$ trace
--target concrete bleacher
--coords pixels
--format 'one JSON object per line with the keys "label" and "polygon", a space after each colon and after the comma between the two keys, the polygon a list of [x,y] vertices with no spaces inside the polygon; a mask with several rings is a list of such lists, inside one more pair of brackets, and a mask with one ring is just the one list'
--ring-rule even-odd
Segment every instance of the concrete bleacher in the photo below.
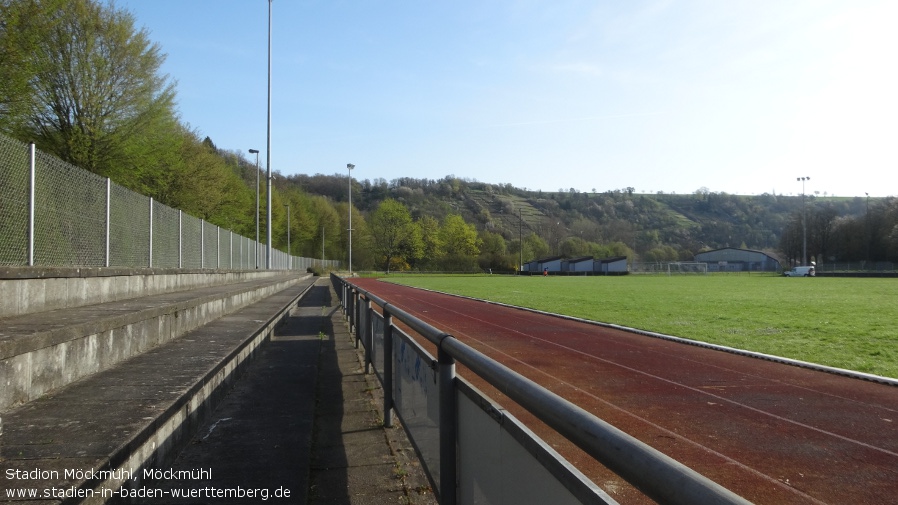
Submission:
{"label": "concrete bleacher", "polygon": [[[164,491],[175,487],[201,489],[291,484],[292,497],[280,503],[435,503],[426,478],[402,429],[379,426],[378,382],[365,374],[363,362],[328,281],[302,274],[277,272],[179,272],[134,270],[0,269],[0,449],[0,504],[47,503],[257,503],[258,498],[174,501],[171,496],[122,500],[119,489]],[[214,467],[214,476],[148,481],[141,471],[146,468],[189,471]],[[33,489],[37,496],[9,495]]]}
{"label": "concrete bleacher", "polygon": [[[8,270],[0,283],[0,303],[7,317],[0,318],[0,464],[5,471],[0,481],[0,501],[7,499],[5,489],[69,489],[90,495],[90,489],[117,489],[130,475],[116,470],[144,468],[167,458],[189,438],[251,357],[314,281],[311,275],[275,272],[166,274],[154,276],[152,272],[111,271],[100,275],[58,270],[26,274]],[[84,503],[106,502],[96,494]],[[72,475],[76,469],[89,470],[82,475]],[[139,479],[131,479],[128,485],[140,485]]]}
{"label": "concrete bleacher", "polygon": [[[131,275],[126,271],[120,275],[96,277],[14,278],[0,281],[4,307],[19,306],[18,314],[2,318],[0,329],[0,400],[0,411],[35,399],[49,391],[66,385],[80,378],[103,370],[115,364],[182,335],[222,316],[240,309],[296,284],[300,278],[295,275],[273,275],[269,272],[253,276],[212,274],[208,278],[190,273],[180,283],[164,279],[175,275],[161,275],[158,280],[151,275]],[[82,278],[87,288],[72,288]]]}

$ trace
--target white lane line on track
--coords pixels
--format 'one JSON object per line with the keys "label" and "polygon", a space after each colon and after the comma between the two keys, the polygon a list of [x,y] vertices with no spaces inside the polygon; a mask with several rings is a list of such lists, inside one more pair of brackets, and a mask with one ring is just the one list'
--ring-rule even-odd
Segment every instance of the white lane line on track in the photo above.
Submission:
{"label": "white lane line on track", "polygon": [[[806,493],[726,455],[693,440],[685,437],[604,399],[578,388],[574,388],[610,408],[650,426],[663,433],[721,459],[778,487],[800,496],[814,503],[825,505],[826,502],[821,501]],[[477,342],[537,373],[572,387],[566,382],[524,362],[513,356],[509,355],[497,348],[470,335],[463,332],[461,334],[472,340]],[[434,325],[437,321],[419,313],[417,317],[437,327],[445,327]],[[465,316],[470,319],[479,320]]]}
{"label": "white lane line on track", "polygon": [[[815,394],[874,409],[881,410],[894,414],[898,414],[898,408],[890,408],[882,404],[877,404],[861,401],[855,398],[843,396],[769,377],[689,359],[681,356],[675,356],[675,358],[685,362],[694,363],[728,372],[758,379],[770,383],[810,392]],[[698,341],[690,341],[678,337],[666,338],[658,338],[640,331],[629,331],[625,328],[611,326],[588,320],[558,315],[554,315],[561,320],[570,323],[594,326],[612,331],[621,332],[630,337],[636,336],[652,338],[657,338],[659,342],[678,343],[685,345],[692,345],[696,348],[715,351],[716,347],[701,345],[693,345]],[[552,314],[515,306],[487,301],[435,291],[423,290],[428,292],[450,297],[454,299],[483,303],[511,310],[520,310],[532,315],[553,317]],[[643,351],[659,353],[616,339],[616,344]],[[730,353],[734,355],[756,359],[759,357],[752,354]],[[593,335],[583,332],[577,332],[581,335],[592,338]],[[771,362],[790,365],[786,362],[779,362],[775,360]],[[802,367],[808,370],[823,371],[812,368]]]}
{"label": "white lane line on track", "polygon": [[[491,322],[473,317],[467,314],[449,309],[445,306],[423,301],[419,297],[416,301],[439,308],[444,312],[450,312],[479,323],[508,331],[540,341],[553,346],[625,369],[632,372],[639,374],[689,390],[766,416],[813,431],[898,458],[898,453],[854,439],[797,421],[745,404],[690,386],[603,358],[548,340]],[[517,358],[509,355],[499,349],[468,334],[464,335],[510,358],[520,362]],[[722,369],[735,373],[751,376],[734,370]],[[543,372],[522,362],[521,363],[548,376]],[[549,376],[556,380],[560,378]]]}
{"label": "white lane line on track", "polygon": [[[894,452],[785,418],[762,410],[667,379],[602,358],[597,357],[563,345],[474,317],[467,314],[449,309],[443,305],[439,305],[416,298],[415,301],[439,308],[441,312],[449,312],[476,322],[516,333],[594,359],[664,382],[696,392],[742,408],[817,432],[851,443],[890,455],[898,457]],[[599,397],[578,388],[578,390],[613,409],[633,418],[675,438],[720,458],[783,489],[801,496],[815,503],[825,503],[781,481],[702,444],[685,437]],[[530,369],[553,380],[565,383],[564,381],[528,364],[469,334],[462,332],[461,334]],[[429,319],[432,325],[446,329],[441,322],[438,326],[435,319],[418,315],[424,319]]]}

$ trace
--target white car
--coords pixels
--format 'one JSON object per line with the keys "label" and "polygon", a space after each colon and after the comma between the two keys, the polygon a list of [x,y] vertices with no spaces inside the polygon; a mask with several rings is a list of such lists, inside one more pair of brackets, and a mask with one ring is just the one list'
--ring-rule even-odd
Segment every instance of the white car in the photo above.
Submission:
{"label": "white car", "polygon": [[783,272],[783,275],[789,277],[811,277],[815,276],[815,266],[797,266],[790,270]]}

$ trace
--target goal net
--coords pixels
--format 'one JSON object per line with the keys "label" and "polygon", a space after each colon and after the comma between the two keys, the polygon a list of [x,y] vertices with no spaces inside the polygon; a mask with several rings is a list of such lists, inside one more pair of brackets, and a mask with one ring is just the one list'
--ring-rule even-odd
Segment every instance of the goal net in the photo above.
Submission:
{"label": "goal net", "polygon": [[667,275],[692,274],[707,274],[708,270],[707,267],[707,263],[701,262],[672,262],[667,264]]}

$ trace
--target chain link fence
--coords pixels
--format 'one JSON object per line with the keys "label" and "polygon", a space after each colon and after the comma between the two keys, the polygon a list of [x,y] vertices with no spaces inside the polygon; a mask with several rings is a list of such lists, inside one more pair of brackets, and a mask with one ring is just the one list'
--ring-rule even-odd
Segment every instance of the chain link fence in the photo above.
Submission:
{"label": "chain link fence", "polygon": [[[247,269],[264,268],[267,246],[162,204],[116,184],[109,180],[36,150],[34,146],[0,135],[0,266],[107,267],[208,269]],[[304,270],[314,267],[338,269],[341,261],[292,257],[281,251],[272,250],[272,269]]]}
{"label": "chain link fence", "polygon": [[[28,195],[29,179],[29,145],[0,136],[0,264],[9,265],[19,265],[26,264],[28,260],[28,247],[29,199]],[[13,166],[22,168],[18,170],[11,170]]]}

